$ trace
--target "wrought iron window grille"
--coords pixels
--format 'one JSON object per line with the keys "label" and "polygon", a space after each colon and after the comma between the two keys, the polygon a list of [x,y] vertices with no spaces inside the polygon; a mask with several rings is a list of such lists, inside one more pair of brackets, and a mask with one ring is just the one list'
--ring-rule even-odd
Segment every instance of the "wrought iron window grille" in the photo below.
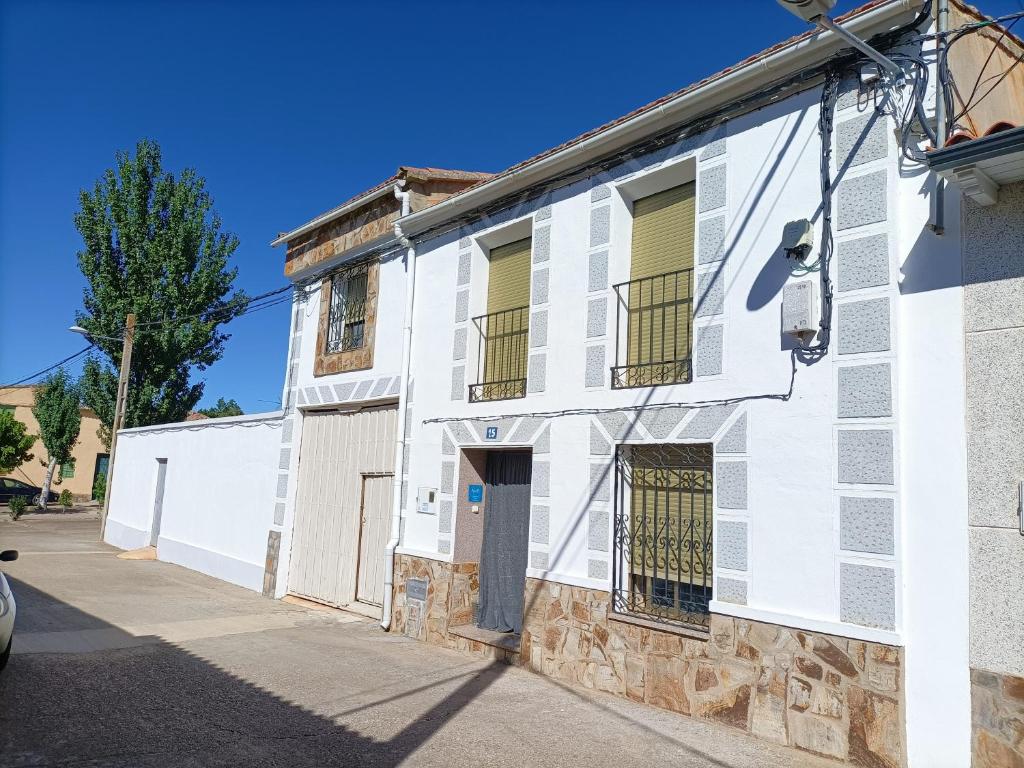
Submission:
{"label": "wrought iron window grille", "polygon": [[612,388],[631,388],[691,382],[692,374],[691,360],[692,338],[693,268],[618,283],[613,286],[616,296],[616,332],[615,363],[611,369]]}
{"label": "wrought iron window grille", "polygon": [[331,277],[330,303],[326,344],[326,352],[330,354],[345,352],[362,348],[365,342],[368,275],[370,263],[365,262],[335,274]]}
{"label": "wrought iron window grille", "polygon": [[477,382],[469,386],[469,402],[491,401],[526,397],[529,319],[529,307],[525,306],[474,317],[473,322],[478,332]]}
{"label": "wrought iron window grille", "polygon": [[612,588],[612,611],[671,625],[706,631],[709,625],[709,602],[712,597],[713,569],[713,450],[710,444],[693,445],[621,445],[617,450],[614,462],[614,485]]}

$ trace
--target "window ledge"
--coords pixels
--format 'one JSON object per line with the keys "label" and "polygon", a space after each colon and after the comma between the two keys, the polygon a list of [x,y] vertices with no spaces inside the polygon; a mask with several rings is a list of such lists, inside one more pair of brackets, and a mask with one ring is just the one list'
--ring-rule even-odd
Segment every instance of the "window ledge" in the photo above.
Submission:
{"label": "window ledge", "polygon": [[710,630],[658,622],[629,614],[610,612],[608,616],[609,621],[638,626],[698,640],[707,641],[710,636]]}

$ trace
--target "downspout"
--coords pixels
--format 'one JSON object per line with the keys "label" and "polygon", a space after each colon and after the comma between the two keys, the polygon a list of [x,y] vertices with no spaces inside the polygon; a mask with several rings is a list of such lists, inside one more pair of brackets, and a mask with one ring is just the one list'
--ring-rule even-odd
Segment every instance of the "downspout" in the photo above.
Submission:
{"label": "downspout", "polygon": [[[936,87],[935,91],[936,105],[936,149],[943,149],[947,138],[947,116],[945,87],[940,76],[941,70],[936,72]],[[946,48],[946,36],[949,24],[949,13],[948,0],[937,0],[934,7],[936,30],[936,56],[937,68]],[[934,206],[931,228],[937,236],[944,234],[944,204],[945,180],[940,176],[936,176],[936,184],[933,198]]]}
{"label": "downspout", "polygon": [[[400,224],[395,222],[395,234],[407,249],[406,256],[407,278],[403,333],[399,396],[395,443],[394,468],[395,468],[392,495],[391,529],[384,556],[384,598],[380,626],[389,631],[392,618],[395,552],[400,540],[401,526],[404,453],[405,453],[406,417],[408,398],[416,266],[415,245],[402,235]],[[401,201],[400,219],[410,215],[410,191],[404,191],[405,181],[399,179],[394,188],[395,197]]]}

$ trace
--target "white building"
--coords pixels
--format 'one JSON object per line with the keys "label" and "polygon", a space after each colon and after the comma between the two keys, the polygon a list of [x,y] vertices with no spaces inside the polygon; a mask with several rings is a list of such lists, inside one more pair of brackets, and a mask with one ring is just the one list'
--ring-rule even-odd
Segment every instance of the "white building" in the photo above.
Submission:
{"label": "white building", "polygon": [[[988,215],[965,203],[954,186],[942,197],[904,114],[932,54],[931,21],[915,4],[886,0],[851,12],[843,26],[889,53],[908,73],[908,85],[897,89],[833,33],[800,36],[497,175],[411,168],[275,241],[288,246],[286,273],[297,286],[283,412],[257,421],[267,467],[244,551],[203,559],[169,541],[170,494],[150,507],[131,504],[150,491],[116,482],[109,539],[126,547],[153,540],[162,556],[252,587],[278,597],[289,593],[379,616],[386,627],[434,644],[490,654],[557,678],[740,728],[758,736],[863,766],[962,766],[1015,756],[1013,692],[1024,671],[1015,643],[1023,614],[1019,540],[989,537],[977,494],[1003,506],[1023,475],[1015,429],[993,429],[972,407],[1003,396],[978,360],[984,330],[1016,333],[1021,325],[979,322],[992,289],[1010,314],[1024,274],[1020,242],[991,237],[993,215],[1015,233],[1024,223],[1015,171],[993,181],[966,149],[937,170],[1000,202]],[[170,426],[119,444],[119,458],[144,476],[170,442]],[[1017,75],[999,84],[1000,106],[977,104],[967,115],[990,122],[992,108],[1021,121]],[[964,289],[964,265],[984,276],[975,247],[1006,249],[992,283]],[[991,47],[950,48],[951,73],[971,80]],[[997,549],[1015,568],[988,601],[986,557]],[[991,489],[977,460],[992,439],[1008,457]],[[1008,35],[997,58],[1005,69],[1023,49]],[[954,3],[953,28],[976,21],[974,13]],[[1004,138],[996,158],[1015,158],[1021,147]],[[1000,506],[998,525],[1017,536],[1016,521]]]}

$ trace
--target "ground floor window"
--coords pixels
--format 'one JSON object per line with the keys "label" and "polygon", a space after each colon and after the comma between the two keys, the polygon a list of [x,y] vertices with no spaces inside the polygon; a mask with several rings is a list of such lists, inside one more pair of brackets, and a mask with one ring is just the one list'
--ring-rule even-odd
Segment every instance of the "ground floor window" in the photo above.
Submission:
{"label": "ground floor window", "polygon": [[712,588],[713,486],[712,476],[713,450],[710,444],[688,445],[620,445],[615,458],[615,481],[613,597],[615,611],[661,622],[707,628]]}

